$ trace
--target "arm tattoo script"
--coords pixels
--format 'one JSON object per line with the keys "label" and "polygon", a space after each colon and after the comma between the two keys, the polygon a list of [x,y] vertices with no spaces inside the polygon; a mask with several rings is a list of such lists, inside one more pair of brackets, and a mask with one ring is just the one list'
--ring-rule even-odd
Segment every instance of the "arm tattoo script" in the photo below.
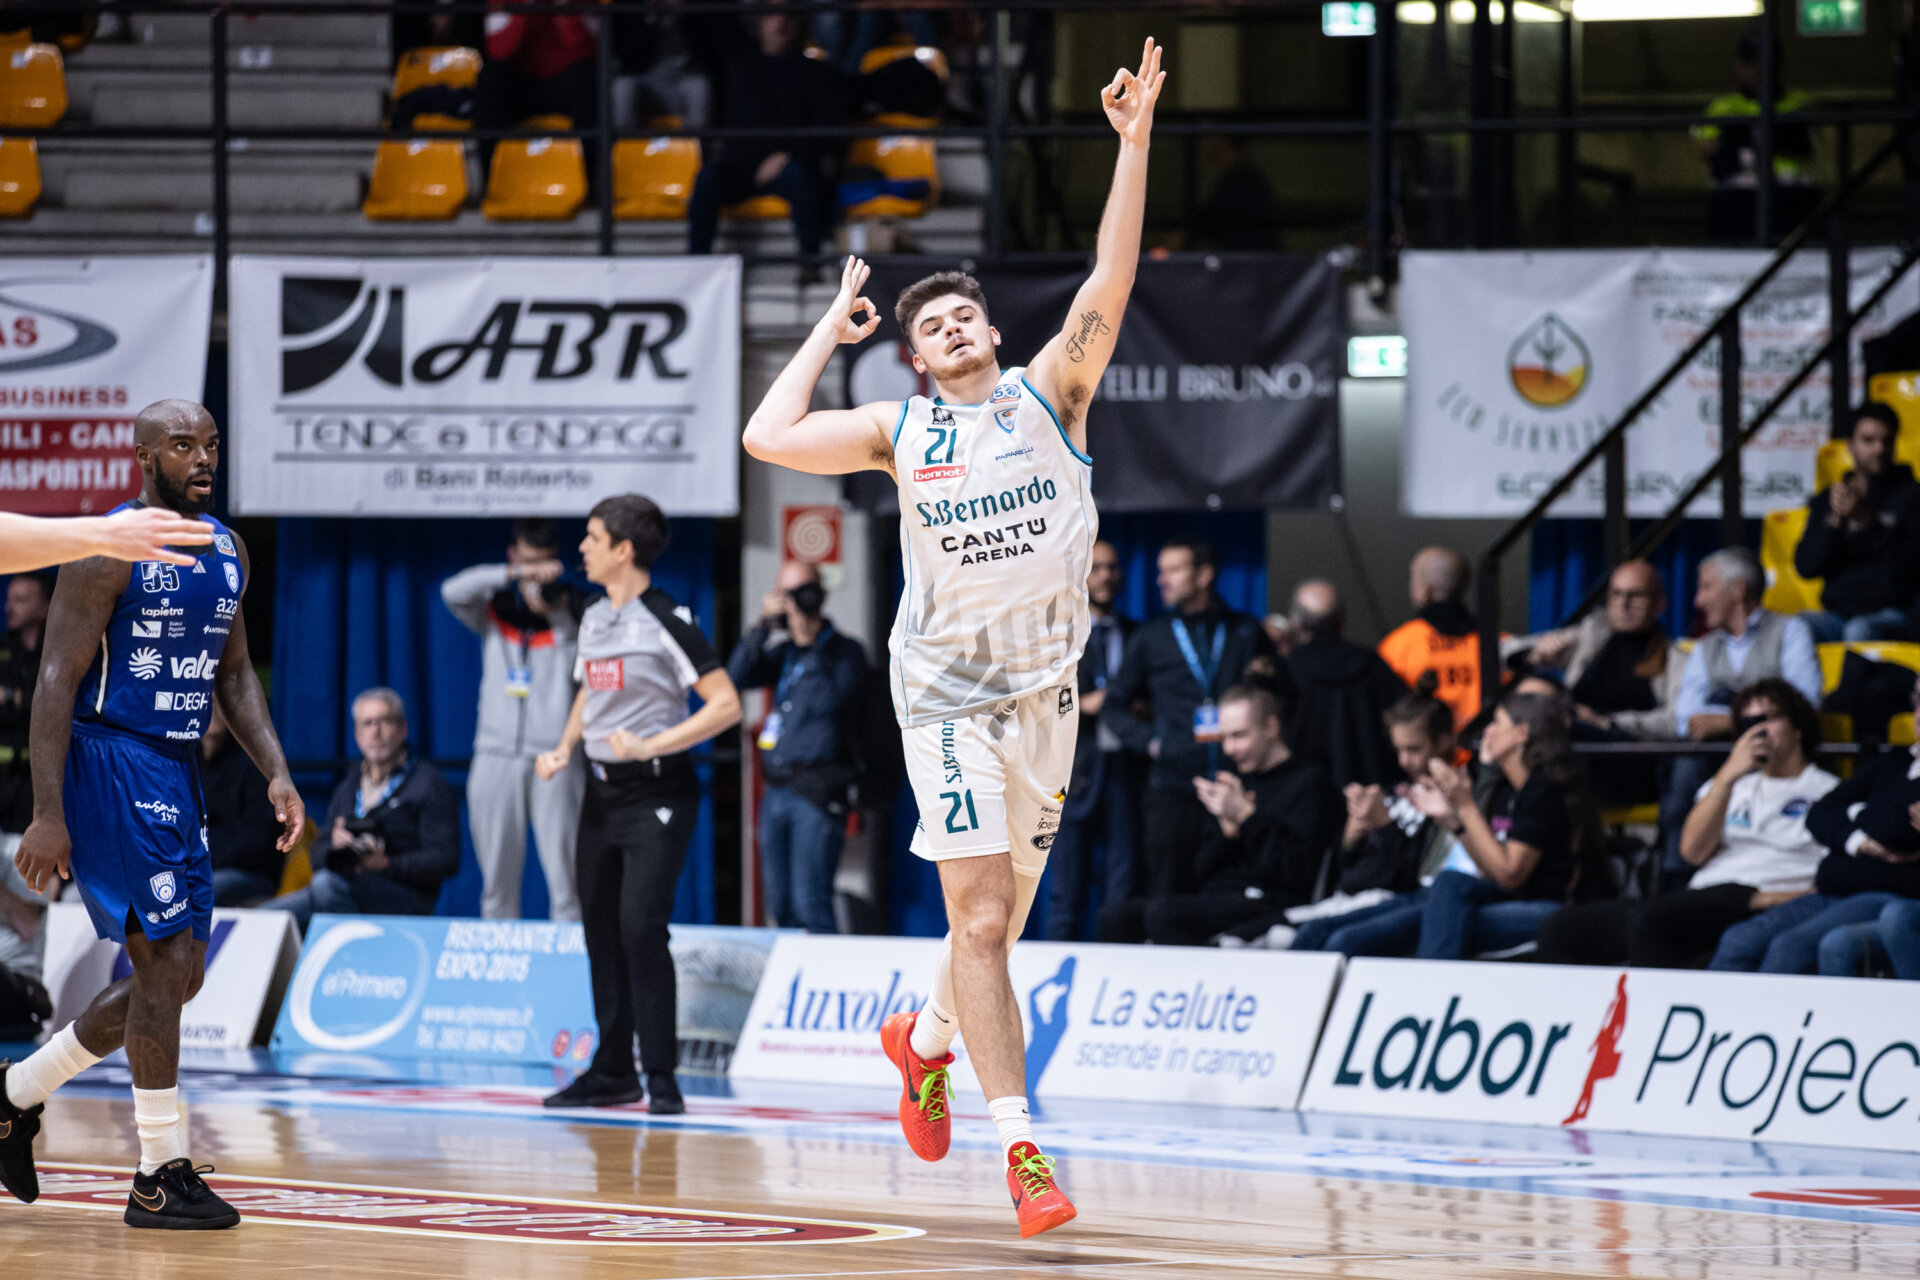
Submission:
{"label": "arm tattoo script", "polygon": [[1069,361],[1077,363],[1084,361],[1087,354],[1087,344],[1091,339],[1111,333],[1111,328],[1105,322],[1100,312],[1090,309],[1080,315],[1078,329],[1067,337],[1066,352]]}

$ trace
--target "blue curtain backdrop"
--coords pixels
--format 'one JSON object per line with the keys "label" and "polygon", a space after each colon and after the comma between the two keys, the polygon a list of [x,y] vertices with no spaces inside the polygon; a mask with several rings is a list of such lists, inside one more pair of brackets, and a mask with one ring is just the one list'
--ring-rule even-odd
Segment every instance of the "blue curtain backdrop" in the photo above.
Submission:
{"label": "blue curtain backdrop", "polygon": [[[1603,525],[1598,519],[1549,519],[1537,526],[1532,541],[1528,631],[1556,628],[1604,572]],[[1651,558],[1666,584],[1669,605],[1663,620],[1669,634],[1680,638],[1691,634],[1694,623],[1693,597],[1698,564],[1722,545],[1718,519],[1685,520],[1675,534]],[[1760,521],[1747,521],[1745,546],[1759,546]],[[1647,522],[1632,522],[1632,536],[1640,536]]]}
{"label": "blue curtain backdrop", "polygon": [[[1100,536],[1115,546],[1125,577],[1119,600],[1120,612],[1144,620],[1162,613],[1155,581],[1155,561],[1161,545],[1176,537],[1193,537],[1212,543],[1220,565],[1215,588],[1227,605],[1262,617],[1267,610],[1266,513],[1257,511],[1101,514]],[[919,816],[909,788],[904,787],[895,809],[892,837],[891,929],[897,934],[938,937],[946,932],[946,916],[935,866],[911,853],[909,846]],[[1025,936],[1040,936],[1045,920],[1046,894],[1044,883]],[[895,586],[898,591],[900,566],[895,564]]]}
{"label": "blue curtain backdrop", "polygon": [[[390,685],[407,701],[413,748],[427,759],[468,758],[475,727],[481,644],[441,603],[440,581],[469,564],[503,562],[510,520],[288,519],[278,521],[272,708],[289,760],[315,762],[355,758],[348,706],[354,693],[371,686]],[[670,547],[654,569],[654,582],[691,610],[711,638],[717,582],[712,520],[675,519]],[[675,921],[710,922],[715,918],[710,754],[705,749],[695,754],[703,786],[701,813],[675,903]],[[463,770],[448,774],[462,794],[462,865],[440,894],[439,914],[477,917],[482,878],[466,832]],[[549,900],[536,857],[529,848],[522,907],[528,917],[544,917]],[[295,777],[317,818],[338,778],[327,771],[303,771]],[[577,575],[584,521],[560,522],[562,557]]]}

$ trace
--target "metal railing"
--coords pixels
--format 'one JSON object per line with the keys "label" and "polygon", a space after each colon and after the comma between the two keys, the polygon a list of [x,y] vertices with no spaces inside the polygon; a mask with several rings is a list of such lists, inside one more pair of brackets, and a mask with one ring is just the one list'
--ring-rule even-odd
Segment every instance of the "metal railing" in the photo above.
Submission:
{"label": "metal railing", "polygon": [[[1596,462],[1604,463],[1603,574],[1564,621],[1574,623],[1598,603],[1612,568],[1624,561],[1646,557],[1677,529],[1689,507],[1716,482],[1720,485],[1722,539],[1726,546],[1745,542],[1740,453],[1824,362],[1830,370],[1832,419],[1837,429],[1847,411],[1852,370],[1851,347],[1854,326],[1867,317],[1920,256],[1920,244],[1907,242],[1892,268],[1858,309],[1850,306],[1851,250],[1844,214],[1849,202],[1888,161],[1902,154],[1920,127],[1920,121],[1909,119],[1787,235],[1769,261],[1561,477],[1485,550],[1477,567],[1476,600],[1483,702],[1497,697],[1500,685],[1500,576],[1502,559],[1539,524]],[[1668,386],[1716,341],[1720,403],[1720,455],[1715,465],[1702,471],[1668,511],[1636,539],[1630,539],[1627,511],[1626,440],[1628,431],[1651,409]],[[1748,421],[1742,421],[1740,313],[1814,236],[1824,229],[1828,272],[1829,338]]]}

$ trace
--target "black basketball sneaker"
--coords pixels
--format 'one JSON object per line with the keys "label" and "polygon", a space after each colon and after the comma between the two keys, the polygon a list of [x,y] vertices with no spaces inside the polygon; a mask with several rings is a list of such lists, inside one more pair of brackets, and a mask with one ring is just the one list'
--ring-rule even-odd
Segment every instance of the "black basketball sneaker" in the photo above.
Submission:
{"label": "black basketball sneaker", "polygon": [[203,1180],[202,1173],[214,1171],[212,1166],[194,1167],[188,1157],[179,1157],[163,1165],[151,1175],[135,1173],[124,1220],[130,1227],[175,1230],[207,1230],[236,1226],[241,1220],[238,1212],[214,1193]]}
{"label": "black basketball sneaker", "polygon": [[19,1201],[30,1203],[38,1198],[39,1188],[33,1158],[32,1141],[39,1131],[44,1103],[23,1110],[14,1106],[7,1098],[5,1087],[6,1076],[12,1064],[0,1059],[0,1187]]}

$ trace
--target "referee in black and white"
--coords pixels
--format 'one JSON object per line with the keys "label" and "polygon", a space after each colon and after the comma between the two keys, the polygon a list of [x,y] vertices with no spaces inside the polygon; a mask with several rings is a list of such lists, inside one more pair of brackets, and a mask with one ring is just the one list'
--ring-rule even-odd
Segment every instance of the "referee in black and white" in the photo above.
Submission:
{"label": "referee in black and white", "polygon": [[[542,781],[556,777],[583,743],[590,764],[577,845],[578,886],[599,1038],[589,1070],[543,1102],[548,1107],[612,1106],[635,1102],[643,1096],[632,1053],[636,1029],[651,1115],[682,1114],[685,1106],[674,1073],[677,1060],[676,979],[667,926],[697,816],[699,789],[689,750],[740,722],[739,696],[718,655],[684,608],[651,582],[650,569],[669,541],[662,510],[647,497],[630,494],[606,498],[592,509],[581,549],[587,578],[608,593],[588,608],[580,624],[575,675],[581,686],[560,744],[535,760]],[[703,701],[700,710],[687,714],[689,689]]]}

